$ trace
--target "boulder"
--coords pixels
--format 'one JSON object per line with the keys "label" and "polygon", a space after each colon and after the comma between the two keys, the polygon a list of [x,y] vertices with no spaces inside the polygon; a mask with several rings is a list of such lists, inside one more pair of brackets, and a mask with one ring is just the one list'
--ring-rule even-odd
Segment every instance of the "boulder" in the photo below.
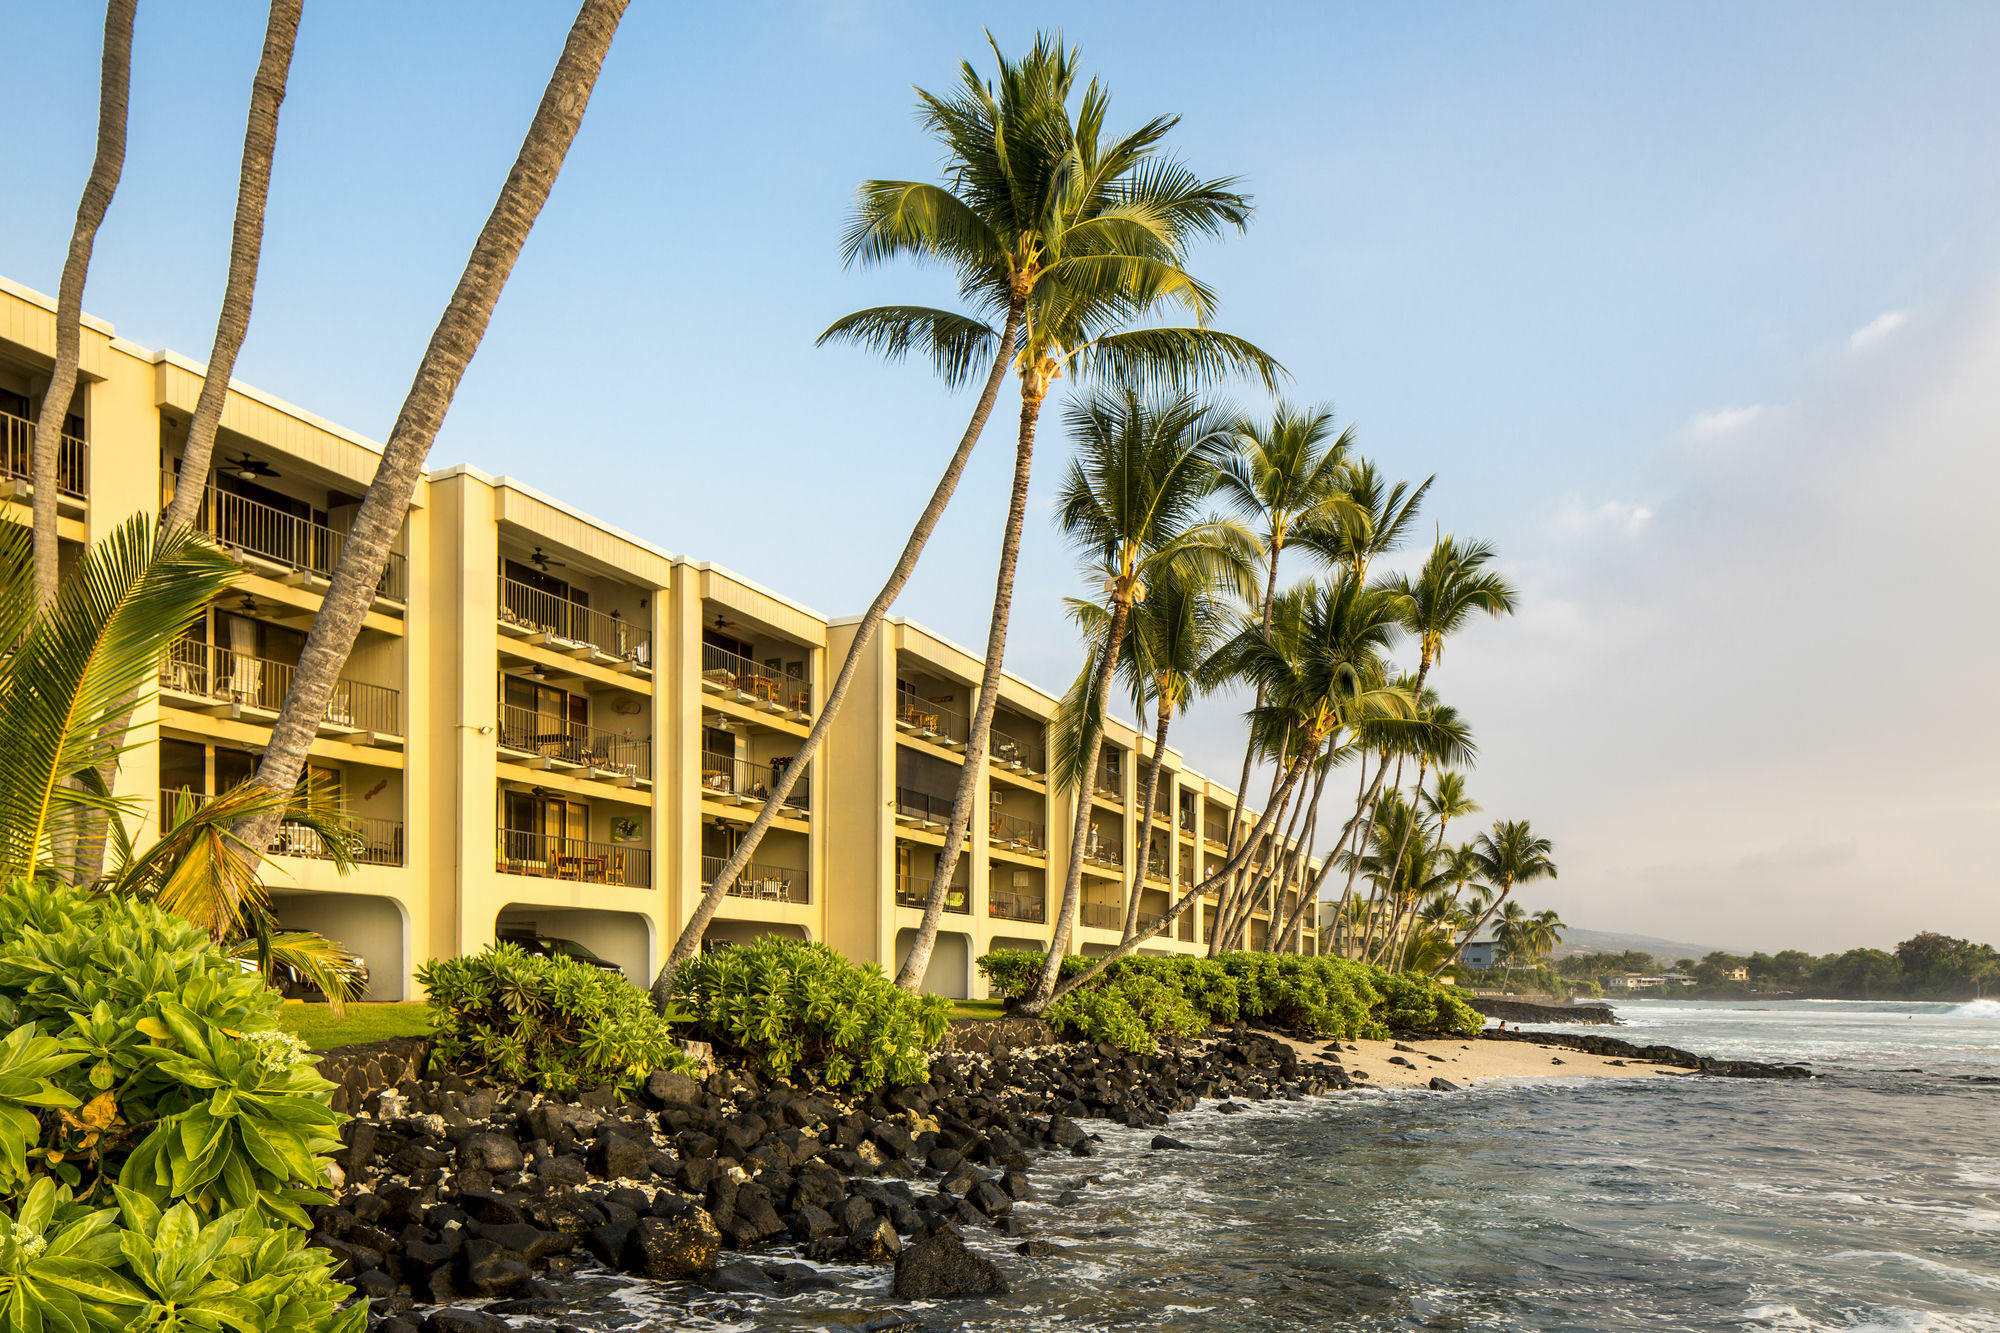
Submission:
{"label": "boulder", "polygon": [[896,1258],[893,1291],[898,1299],[933,1299],[1001,1294],[1011,1290],[1006,1278],[992,1262],[971,1252],[957,1236],[942,1231],[910,1246]]}
{"label": "boulder", "polygon": [[1460,1086],[1447,1079],[1434,1076],[1429,1081],[1428,1088],[1433,1091],[1444,1092],[1453,1092],[1461,1090]]}
{"label": "boulder", "polygon": [[887,1265],[895,1262],[901,1250],[901,1242],[893,1225],[887,1218],[878,1220],[870,1227],[849,1237],[850,1248],[859,1262],[874,1265]]}
{"label": "boulder", "polygon": [[502,1319],[479,1310],[448,1308],[431,1312],[424,1322],[424,1333],[509,1333],[509,1325]]}
{"label": "boulder", "polygon": [[514,1140],[498,1133],[474,1133],[459,1144],[457,1152],[458,1163],[461,1169],[482,1170],[494,1175],[517,1171],[524,1165],[525,1159],[519,1144]]}
{"label": "boulder", "polygon": [[1151,1139],[1150,1148],[1157,1150],[1191,1150],[1193,1145],[1166,1135],[1156,1135]]}
{"label": "boulder", "polygon": [[721,1292],[763,1295],[777,1295],[780,1287],[763,1270],[753,1263],[739,1260],[719,1265],[710,1283],[712,1289]]}
{"label": "boulder", "polygon": [[626,1263],[629,1268],[653,1280],[678,1280],[705,1277],[716,1270],[721,1236],[708,1212],[690,1204],[674,1218],[645,1217],[636,1222],[628,1243]]}
{"label": "boulder", "polygon": [[588,1159],[591,1172],[601,1179],[614,1180],[624,1179],[649,1180],[652,1174],[646,1145],[621,1135],[603,1132],[591,1146]]}

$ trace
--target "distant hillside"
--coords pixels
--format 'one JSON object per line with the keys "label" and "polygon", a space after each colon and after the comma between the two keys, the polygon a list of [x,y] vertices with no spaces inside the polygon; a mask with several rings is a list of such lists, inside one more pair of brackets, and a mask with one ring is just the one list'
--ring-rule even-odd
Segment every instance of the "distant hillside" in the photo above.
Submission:
{"label": "distant hillside", "polygon": [[1579,954],[1636,950],[1650,953],[1665,966],[1681,958],[1699,959],[1708,953],[1727,948],[1717,944],[1695,944],[1636,934],[1570,928],[1565,930],[1563,942],[1552,954],[1556,959]]}

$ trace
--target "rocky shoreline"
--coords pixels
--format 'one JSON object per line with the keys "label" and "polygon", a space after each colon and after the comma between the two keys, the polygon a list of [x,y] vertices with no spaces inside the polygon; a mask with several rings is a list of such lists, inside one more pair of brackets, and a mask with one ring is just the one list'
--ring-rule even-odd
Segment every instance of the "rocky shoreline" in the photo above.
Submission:
{"label": "rocky shoreline", "polygon": [[[1155,1130],[1206,1100],[1222,1109],[1369,1086],[1344,1043],[1317,1040],[1307,1056],[1282,1037],[1238,1027],[1136,1056],[1107,1045],[1049,1044],[1039,1024],[959,1025],[932,1063],[929,1083],[843,1099],[725,1068],[702,1079],[660,1071],[629,1101],[603,1088],[560,1099],[520,1089],[481,1087],[449,1071],[427,1070],[420,1051],[387,1043],[332,1053],[322,1066],[356,1117],[343,1127],[338,1201],[314,1210],[315,1241],[341,1258],[340,1276],[369,1298],[376,1333],[499,1333],[512,1315],[557,1330],[565,1305],[561,1281],[585,1265],[723,1292],[776,1294],[832,1285],[813,1265],[751,1255],[785,1243],[817,1263],[895,1266],[894,1294],[904,1300],[1004,1292],[1006,1275],[962,1243],[975,1227],[1018,1238],[1023,1254],[1054,1253],[1048,1242],[1031,1238],[1013,1205],[1038,1194],[1031,1168],[1049,1155],[1088,1159],[1099,1141],[1083,1123],[1095,1119]],[[1588,1034],[1484,1034],[1624,1054],[1649,1062],[1725,1076],[1800,1077],[1808,1071],[1705,1058]],[[1088,1179],[1062,1185],[1051,1202],[1071,1204]],[[1186,1146],[1160,1133],[1155,1149]],[[1441,1076],[1431,1089],[1457,1090]]]}
{"label": "rocky shoreline", "polygon": [[1618,1021],[1610,1005],[1599,1002],[1574,1003],[1557,1005],[1466,994],[1461,996],[1465,1003],[1483,1016],[1504,1022],[1550,1024],[1615,1025]]}

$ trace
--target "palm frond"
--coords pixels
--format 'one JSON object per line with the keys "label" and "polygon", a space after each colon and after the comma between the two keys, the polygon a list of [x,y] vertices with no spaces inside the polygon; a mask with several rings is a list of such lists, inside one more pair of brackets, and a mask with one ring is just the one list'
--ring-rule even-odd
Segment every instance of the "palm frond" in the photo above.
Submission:
{"label": "palm frond", "polygon": [[835,321],[816,339],[816,347],[834,343],[852,343],[892,361],[901,361],[913,348],[930,360],[934,373],[954,390],[971,381],[1000,341],[1000,332],[981,321],[949,310],[912,306],[881,306],[854,312]]}

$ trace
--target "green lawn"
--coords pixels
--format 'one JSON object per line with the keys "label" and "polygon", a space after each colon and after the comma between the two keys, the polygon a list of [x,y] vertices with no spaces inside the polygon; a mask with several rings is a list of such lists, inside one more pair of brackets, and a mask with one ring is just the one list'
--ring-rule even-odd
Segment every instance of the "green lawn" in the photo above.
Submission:
{"label": "green lawn", "polygon": [[952,1017],[956,1019],[990,1019],[1006,1017],[1004,1002],[999,1000],[958,1000],[953,1002]]}
{"label": "green lawn", "polygon": [[423,1035],[429,1031],[428,1005],[421,1002],[397,1003],[356,1003],[346,1006],[344,1015],[336,1018],[325,1004],[309,1004],[294,1001],[285,1003],[278,1021],[280,1026],[304,1039],[310,1048],[319,1050],[401,1036]]}

